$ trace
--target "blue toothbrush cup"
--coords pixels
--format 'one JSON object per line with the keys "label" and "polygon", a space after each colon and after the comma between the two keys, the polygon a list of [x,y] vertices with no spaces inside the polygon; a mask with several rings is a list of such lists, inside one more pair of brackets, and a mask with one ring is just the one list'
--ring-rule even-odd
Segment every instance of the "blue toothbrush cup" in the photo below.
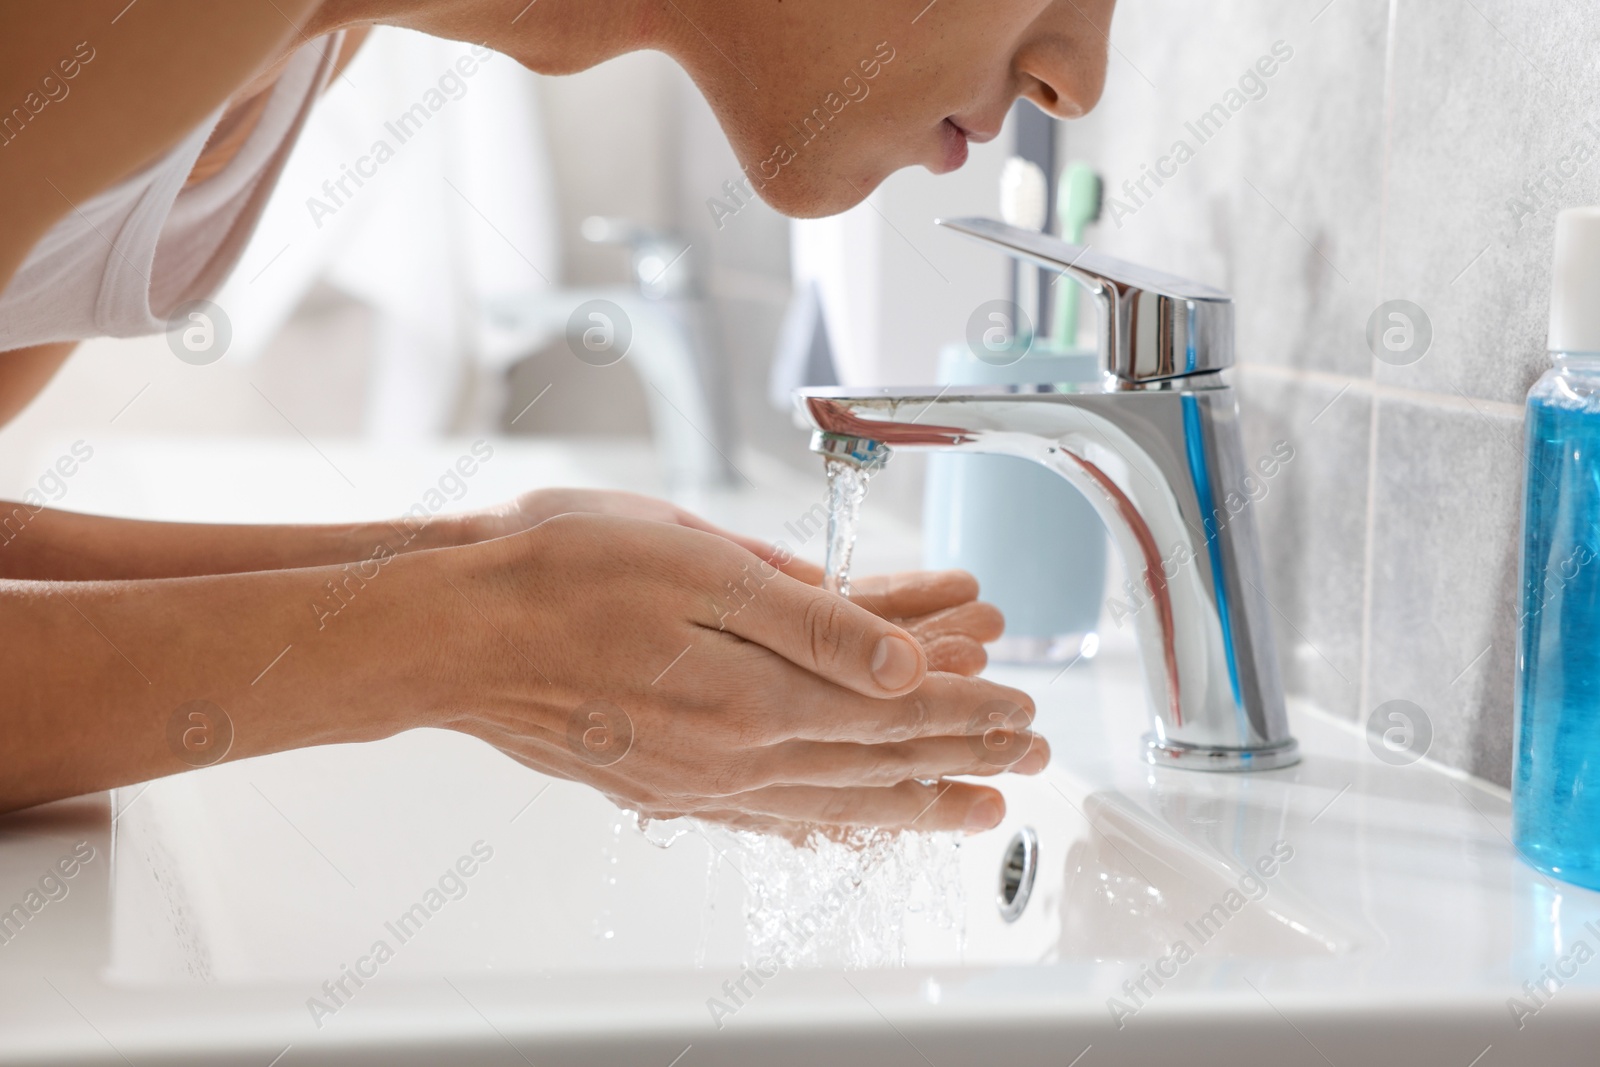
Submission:
{"label": "blue toothbrush cup", "polygon": [[[928,457],[923,536],[924,565],[930,569],[960,568],[970,572],[979,580],[982,598],[1000,608],[1006,619],[1006,634],[988,649],[993,662],[1044,663],[1092,657],[1098,647],[1098,628],[1106,581],[1107,533],[1089,502],[1059,475],[1030,460],[1001,455],[934,453]],[[979,359],[963,344],[951,344],[940,351],[938,383],[944,386],[1093,382],[1100,377],[1100,359],[1094,351],[1038,352],[1027,350],[1012,363],[1008,357]],[[1028,337],[1013,344],[1030,350]]]}

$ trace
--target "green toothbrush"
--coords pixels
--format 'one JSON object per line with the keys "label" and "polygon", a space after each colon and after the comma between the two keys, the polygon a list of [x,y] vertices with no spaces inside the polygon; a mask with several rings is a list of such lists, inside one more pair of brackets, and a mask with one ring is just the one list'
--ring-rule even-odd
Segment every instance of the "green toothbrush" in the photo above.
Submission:
{"label": "green toothbrush", "polygon": [[[1103,186],[1099,175],[1087,164],[1075,163],[1065,168],[1059,179],[1057,212],[1063,240],[1075,245],[1082,245],[1086,227],[1099,219],[1101,213]],[[1078,332],[1079,286],[1068,278],[1060,278],[1056,284],[1053,347],[1060,352],[1075,347]]]}

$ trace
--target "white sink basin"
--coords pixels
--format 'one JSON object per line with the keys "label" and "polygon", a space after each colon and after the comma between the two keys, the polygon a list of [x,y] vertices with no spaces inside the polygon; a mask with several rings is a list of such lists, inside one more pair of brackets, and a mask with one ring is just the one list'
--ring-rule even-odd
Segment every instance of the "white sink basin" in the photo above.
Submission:
{"label": "white sink basin", "polygon": [[[1011,811],[1000,830],[961,840],[949,836],[914,844],[948,860],[950,879],[871,864],[861,887],[826,901],[783,892],[773,876],[787,872],[829,883],[861,862],[844,848],[821,856],[680,821],[650,828],[648,837],[592,790],[534,774],[472,739],[442,731],[416,731],[380,744],[309,750],[219,766],[120,793],[110,981],[132,985],[286,982],[314,987],[386,939],[396,955],[382,966],[383,980],[491,972],[500,976],[702,970],[718,976],[766,954],[748,940],[746,911],[763,900],[775,919],[808,920],[800,968],[898,965],[956,967],[1156,958],[1185,934],[1184,922],[1201,920],[1240,880],[1239,861],[1270,857],[1279,821],[1247,813],[1230,816],[1227,838],[1184,834],[1117,788],[1103,789],[1064,768],[1037,779],[1001,779]],[[1209,952],[1264,957],[1327,956],[1352,949],[1358,934],[1281,876],[1248,884],[1256,902],[1208,917]],[[1002,920],[996,900],[1003,854],[1014,832],[1027,825],[1038,833],[1040,868],[1030,902],[1014,924]],[[1006,679],[1050,694],[1045,726],[1060,751],[1078,744],[1068,706],[1094,701],[1096,678],[1083,669],[1051,694],[1047,675],[1013,671]],[[451,877],[423,937],[394,923],[479,842],[479,869],[469,878]],[[923,898],[955,893],[961,920],[906,911],[893,898],[908,880]],[[905,929],[862,930],[860,922],[885,916]],[[147,922],[155,900],[164,900],[167,922]],[[1195,809],[1221,813],[1215,801]]]}
{"label": "white sink basin", "polygon": [[[769,896],[763,916],[816,930],[792,965],[750,976],[746,908],[757,885],[803,870],[792,857],[777,865],[721,832],[688,831],[666,849],[650,843],[595,793],[536,775],[461,736],[423,730],[378,744],[303,751],[221,766],[118,792],[112,802],[75,802],[0,820],[0,907],[8,907],[79,839],[97,849],[70,887],[0,950],[0,1063],[411,1064],[969,1064],[1438,1064],[1453,1067],[1591,1062],[1600,1033],[1600,963],[1574,961],[1600,946],[1600,895],[1550,882],[1513,858],[1504,795],[1430,765],[1387,766],[1347,727],[1297,705],[1290,718],[1306,756],[1298,767],[1257,775],[1209,775],[1143,766],[1137,741],[1147,722],[1130,648],[1112,642],[1096,661],[1056,672],[997,668],[992,675],[1035,694],[1056,763],[1039,779],[1000,778],[1010,809],[999,831],[925,848],[960,881],[959,921],[953,928],[929,898],[952,902],[954,880],[906,877],[920,911],[887,910],[904,930],[882,932],[883,894],[901,873],[880,867],[859,894],[829,903]],[[1004,850],[1023,826],[1038,833],[1038,880],[1019,920],[1003,922],[995,898]],[[1525,989],[1549,966],[1565,983],[1541,1006]],[[763,503],[776,525],[797,499]]]}

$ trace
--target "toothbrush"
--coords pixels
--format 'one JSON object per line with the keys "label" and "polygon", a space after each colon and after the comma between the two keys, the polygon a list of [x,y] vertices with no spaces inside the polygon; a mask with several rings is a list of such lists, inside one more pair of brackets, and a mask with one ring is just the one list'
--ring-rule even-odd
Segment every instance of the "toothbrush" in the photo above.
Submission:
{"label": "toothbrush", "polygon": [[[1099,219],[1102,210],[1103,184],[1098,174],[1085,164],[1075,163],[1067,167],[1061,175],[1058,187],[1058,214],[1063,240],[1075,245],[1082,245],[1086,227]],[[1073,348],[1077,342],[1080,292],[1077,284],[1066,278],[1059,278],[1056,284],[1054,349],[1064,351]]]}
{"label": "toothbrush", "polygon": [[[1048,220],[1048,181],[1044,172],[1038,165],[1021,157],[1013,156],[1004,163],[1000,180],[1000,212],[1003,221],[1012,226],[1037,232],[1042,231]],[[1038,273],[1030,264],[1015,264],[1016,293],[1015,301],[1022,313],[1022,321],[1017,322],[1015,333],[1018,341],[1032,341],[1033,328],[1024,329],[1024,323],[1039,310]]]}

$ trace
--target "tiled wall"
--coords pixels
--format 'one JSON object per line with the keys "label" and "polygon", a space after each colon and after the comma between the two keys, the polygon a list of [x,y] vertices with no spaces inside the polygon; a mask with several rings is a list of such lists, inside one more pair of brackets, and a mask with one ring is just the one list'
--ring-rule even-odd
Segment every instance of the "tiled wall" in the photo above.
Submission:
{"label": "tiled wall", "polygon": [[[1106,211],[1090,239],[1098,249],[1220,285],[1238,300],[1238,371],[1249,456],[1288,440],[1297,456],[1256,507],[1288,686],[1340,715],[1363,720],[1383,701],[1403,697],[1423,707],[1434,726],[1433,756],[1504,785],[1510,775],[1523,393],[1548,364],[1544,349],[1554,216],[1560,206],[1600,203],[1600,10],[1574,0],[1120,0],[1113,29],[1110,81],[1100,111],[1067,127],[1067,154],[1095,165],[1108,180]],[[1366,344],[1366,322],[1380,302],[1412,300],[1432,322],[1432,346],[1405,367],[1376,360]],[[1186,128],[1280,40],[1294,53],[1204,145]],[[1122,188],[1183,138],[1195,156],[1137,202]]]}

